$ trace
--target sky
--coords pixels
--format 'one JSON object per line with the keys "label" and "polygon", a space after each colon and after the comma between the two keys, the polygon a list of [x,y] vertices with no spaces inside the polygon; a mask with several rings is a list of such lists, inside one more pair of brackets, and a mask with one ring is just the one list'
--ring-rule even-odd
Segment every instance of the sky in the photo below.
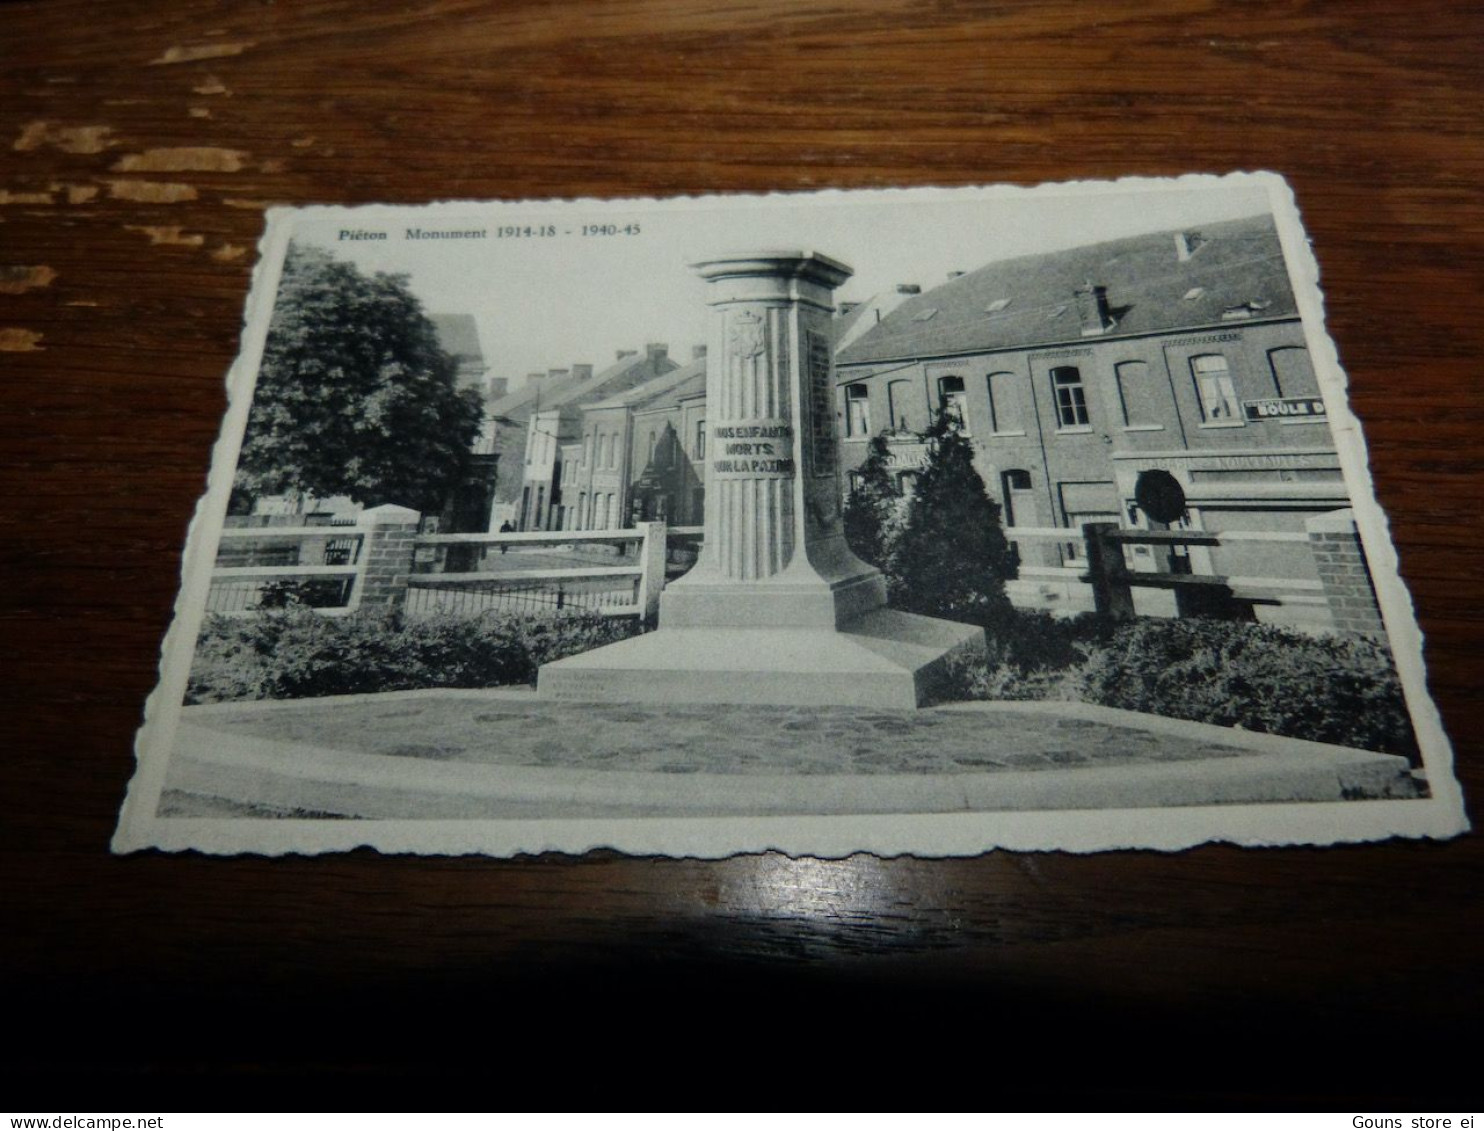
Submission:
{"label": "sky", "polygon": [[[682,363],[707,336],[706,286],[687,265],[729,251],[788,248],[815,250],[851,266],[855,273],[836,293],[836,301],[861,300],[908,282],[927,290],[945,281],[951,271],[971,271],[994,261],[1153,231],[1189,227],[1271,211],[1267,188],[1260,183],[1207,183],[1199,187],[1144,189],[1115,186],[949,191],[925,199],[893,194],[832,194],[820,197],[706,197],[672,201],[539,202],[306,211],[297,219],[293,237],[374,271],[404,272],[428,312],[474,314],[489,375],[507,377],[517,389],[527,373],[590,363],[600,372],[621,351],[663,341]],[[486,239],[407,240],[406,229],[486,230]],[[539,229],[546,226],[557,234],[498,236],[499,228]],[[343,231],[385,232],[386,239],[345,239]],[[584,225],[614,225],[619,234],[583,234]]]}

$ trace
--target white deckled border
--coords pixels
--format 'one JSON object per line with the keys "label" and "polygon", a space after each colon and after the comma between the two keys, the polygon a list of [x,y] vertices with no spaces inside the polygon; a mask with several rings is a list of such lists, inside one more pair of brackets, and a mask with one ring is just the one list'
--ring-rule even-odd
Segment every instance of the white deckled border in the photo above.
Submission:
{"label": "white deckled border", "polygon": [[[345,851],[366,845],[388,853],[499,855],[608,848],[636,854],[716,858],[742,852],[781,851],[793,856],[839,857],[858,852],[935,857],[970,855],[993,849],[1086,852],[1123,848],[1179,850],[1212,840],[1245,845],[1322,845],[1403,837],[1450,837],[1469,828],[1440,716],[1426,689],[1420,629],[1401,577],[1385,514],[1375,498],[1363,435],[1346,397],[1347,379],[1324,325],[1318,266],[1303,230],[1292,190],[1275,172],[1254,172],[1023,186],[857,190],[652,198],[442,202],[420,206],[319,206],[269,209],[245,311],[241,353],[227,375],[229,405],[213,451],[208,487],[190,524],[172,623],[162,646],[159,683],[149,698],[135,745],[137,765],[111,846],[116,853],[150,848],[273,855]],[[958,813],[923,816],[739,817],[462,821],[155,818],[161,795],[229,494],[289,239],[297,224],[322,221],[369,223],[477,212],[495,224],[508,213],[528,222],[533,211],[592,215],[890,203],[1017,200],[1221,188],[1261,188],[1267,194],[1391,645],[1424,759],[1431,797],[1423,800],[1235,805],[1148,809]]]}

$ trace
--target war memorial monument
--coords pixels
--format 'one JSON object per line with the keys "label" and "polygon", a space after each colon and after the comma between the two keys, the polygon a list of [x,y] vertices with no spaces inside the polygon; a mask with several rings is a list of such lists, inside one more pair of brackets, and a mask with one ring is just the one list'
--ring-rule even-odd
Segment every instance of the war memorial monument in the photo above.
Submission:
{"label": "war memorial monument", "polygon": [[843,534],[833,395],[831,338],[832,294],[853,272],[822,253],[794,250],[766,250],[715,257],[692,266],[709,285],[714,313],[707,379],[708,425],[705,538],[697,566],[662,593],[657,631],[546,665],[539,672],[538,693],[558,700],[898,707],[921,706],[951,656],[985,650],[982,628],[887,609],[881,572],[851,554]]}

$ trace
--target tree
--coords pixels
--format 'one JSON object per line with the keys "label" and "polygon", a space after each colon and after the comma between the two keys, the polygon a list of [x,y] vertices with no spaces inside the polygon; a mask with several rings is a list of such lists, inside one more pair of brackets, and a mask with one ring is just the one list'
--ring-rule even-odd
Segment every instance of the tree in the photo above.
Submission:
{"label": "tree", "polygon": [[942,412],[923,436],[929,447],[928,461],[919,475],[902,532],[895,542],[888,569],[892,605],[905,611],[992,627],[1005,626],[1012,610],[1004,585],[1017,574],[1013,553],[1001,526],[1001,507],[990,498],[973,463],[973,450],[956,417]]}
{"label": "tree", "polygon": [[371,276],[319,249],[289,246],[238,467],[236,488],[251,495],[301,492],[321,496],[344,494],[367,506],[394,503],[425,511],[437,510],[463,474],[484,409],[477,391],[456,389],[454,360],[440,347],[434,325],[408,287],[406,276],[377,273]]}
{"label": "tree", "polygon": [[842,516],[844,533],[851,550],[862,560],[884,571],[888,569],[893,546],[901,524],[901,500],[888,469],[888,448],[884,435],[877,435],[870,440],[868,457],[855,471],[853,486],[844,506]]}

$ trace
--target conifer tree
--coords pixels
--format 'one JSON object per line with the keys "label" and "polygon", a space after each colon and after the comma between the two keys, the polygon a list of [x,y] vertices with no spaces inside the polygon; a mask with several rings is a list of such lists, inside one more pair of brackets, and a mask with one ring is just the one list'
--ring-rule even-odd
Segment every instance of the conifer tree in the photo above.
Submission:
{"label": "conifer tree", "polygon": [[888,469],[888,449],[884,435],[877,435],[870,440],[868,457],[855,471],[854,484],[843,509],[842,520],[847,543],[854,554],[862,560],[885,571],[889,568],[890,557],[901,522],[901,501]]}
{"label": "conifer tree", "polygon": [[991,499],[973,462],[973,447],[953,415],[941,412],[924,437],[929,447],[929,459],[920,474],[901,534],[896,540],[888,569],[892,604],[901,610],[993,628],[1005,624],[1012,610],[1004,586],[1016,573],[1015,558],[1001,525],[1001,507]]}

